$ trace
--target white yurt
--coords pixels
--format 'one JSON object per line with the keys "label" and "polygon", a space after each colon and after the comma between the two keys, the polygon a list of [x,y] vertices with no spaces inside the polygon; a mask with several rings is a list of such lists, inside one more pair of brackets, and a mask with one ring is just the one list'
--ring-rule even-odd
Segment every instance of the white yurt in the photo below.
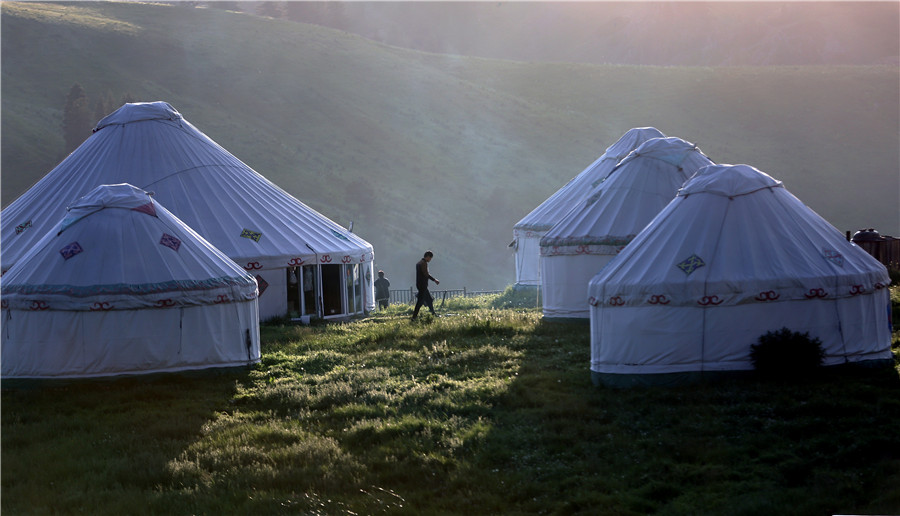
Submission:
{"label": "white yurt", "polygon": [[753,370],[749,351],[762,335],[785,328],[821,340],[825,354],[824,365],[891,360],[891,337],[889,277],[885,267],[787,191],[781,182],[748,165],[711,165],[700,170],[678,193],[677,197],[611,262],[590,281],[588,293],[591,305],[591,369],[594,380],[613,386],[680,381],[707,372]]}
{"label": "white yurt", "polygon": [[2,212],[2,270],[12,267],[51,226],[64,216],[66,204],[102,184],[129,183],[150,192],[177,217],[258,279],[260,316],[339,317],[374,309],[373,249],[369,243],[302,203],[239,160],[184,119],[182,115],[166,102],[128,103],[98,122],[93,134],[61,163]]}
{"label": "white yurt", "polygon": [[681,186],[699,169],[714,163],[693,144],[676,137],[653,138],[640,145],[617,165],[602,184],[595,188],[592,194],[553,226],[540,241],[543,311],[544,317],[588,319],[590,315],[586,292],[589,281],[631,241],[675,196]]}
{"label": "white yurt", "polygon": [[660,131],[652,127],[631,128],[595,161],[517,223],[513,229],[514,239],[510,246],[514,248],[516,267],[516,285],[527,286],[539,286],[541,282],[540,251],[540,240],[554,225],[572,209],[588,197],[597,185],[603,182],[618,162],[642,143],[650,139],[665,136]]}
{"label": "white yurt", "polygon": [[2,309],[2,378],[63,378],[92,377],[239,366],[259,362],[260,350],[257,284],[253,277],[180,221],[144,191],[127,184],[99,186],[70,206],[66,214],[3,275],[0,290]]}

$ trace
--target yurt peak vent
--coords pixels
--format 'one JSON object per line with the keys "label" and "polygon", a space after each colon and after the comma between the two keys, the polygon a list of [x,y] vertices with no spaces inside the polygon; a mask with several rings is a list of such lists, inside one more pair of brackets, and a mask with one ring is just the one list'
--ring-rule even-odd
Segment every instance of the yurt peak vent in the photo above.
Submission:
{"label": "yurt peak vent", "polygon": [[168,103],[163,101],[149,102],[127,103],[112,113],[108,115],[99,121],[93,132],[96,132],[105,127],[112,125],[122,125],[135,122],[154,120],[182,120],[183,116],[172,106]]}
{"label": "yurt peak vent", "polygon": [[783,182],[775,179],[749,165],[734,165],[721,164],[706,166],[697,171],[693,178],[680,189],[677,195],[684,197],[692,194],[705,193],[732,198],[750,194],[764,189],[783,188]]}
{"label": "yurt peak vent", "polygon": [[148,193],[127,183],[110,185],[102,185],[88,194],[82,197],[66,208],[67,214],[61,224],[57,236],[77,222],[104,209],[125,209],[132,210],[156,217],[157,215],[155,207]]}

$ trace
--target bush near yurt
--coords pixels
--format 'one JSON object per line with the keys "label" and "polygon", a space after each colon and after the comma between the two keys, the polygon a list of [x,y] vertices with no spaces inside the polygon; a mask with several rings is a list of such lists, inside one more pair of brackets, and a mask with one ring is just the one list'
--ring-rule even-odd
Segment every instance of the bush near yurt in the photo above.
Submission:
{"label": "bush near yurt", "polygon": [[528,308],[540,308],[542,304],[541,293],[540,288],[525,286],[519,287],[512,285],[506,288],[497,298],[491,301],[491,308],[504,309],[510,308],[514,309],[519,308],[523,309]]}
{"label": "bush near yurt", "polygon": [[783,379],[808,377],[820,367],[824,359],[824,352],[821,342],[818,338],[810,338],[809,333],[798,333],[786,327],[776,331],[771,331],[759,337],[757,344],[751,345],[750,357],[755,370],[765,376]]}

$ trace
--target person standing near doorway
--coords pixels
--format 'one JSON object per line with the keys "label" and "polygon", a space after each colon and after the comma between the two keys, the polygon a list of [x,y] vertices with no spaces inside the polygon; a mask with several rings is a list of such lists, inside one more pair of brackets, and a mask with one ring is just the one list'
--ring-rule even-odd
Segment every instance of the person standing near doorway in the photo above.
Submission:
{"label": "person standing near doorway", "polygon": [[374,280],[375,297],[380,309],[387,309],[389,304],[390,292],[389,288],[390,284],[389,280],[386,278],[383,270],[378,270],[378,279]]}
{"label": "person standing near doorway", "polygon": [[424,305],[428,307],[432,315],[436,315],[433,305],[433,299],[428,289],[428,281],[433,280],[437,286],[440,282],[429,274],[428,267],[428,263],[433,259],[433,252],[429,250],[424,253],[423,257],[416,265],[416,287],[418,291],[417,300],[411,320],[416,320],[421,306]]}

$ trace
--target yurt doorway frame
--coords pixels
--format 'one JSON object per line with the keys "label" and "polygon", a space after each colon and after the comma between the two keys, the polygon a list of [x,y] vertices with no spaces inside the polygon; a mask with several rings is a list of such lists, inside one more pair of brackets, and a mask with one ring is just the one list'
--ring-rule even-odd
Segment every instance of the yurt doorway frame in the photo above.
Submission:
{"label": "yurt doorway frame", "polygon": [[287,296],[288,314],[293,319],[302,319],[311,317],[336,318],[365,313],[366,296],[363,282],[364,277],[362,264],[326,264],[324,265],[305,265],[301,267],[291,267],[286,269],[287,279]]}
{"label": "yurt doorway frame", "polygon": [[286,282],[287,306],[287,315],[294,320],[319,316],[318,306],[321,304],[316,301],[320,296],[320,291],[318,287],[320,283],[319,271],[317,265],[305,265],[301,266],[291,267],[286,268],[287,278]]}

